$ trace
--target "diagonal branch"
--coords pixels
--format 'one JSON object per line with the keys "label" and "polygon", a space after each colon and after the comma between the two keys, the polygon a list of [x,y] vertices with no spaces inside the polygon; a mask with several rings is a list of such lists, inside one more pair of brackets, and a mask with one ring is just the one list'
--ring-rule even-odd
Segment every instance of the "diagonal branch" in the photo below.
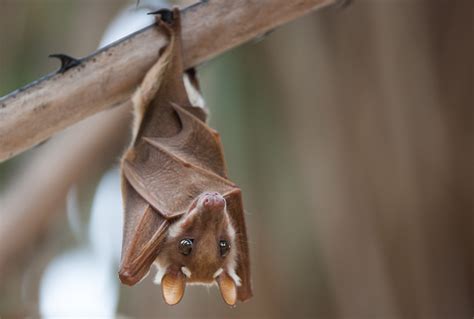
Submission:
{"label": "diagonal branch", "polygon": [[[59,131],[106,108],[125,103],[146,72],[158,58],[158,52],[166,44],[167,38],[154,27],[148,27],[129,36],[81,60],[81,64],[62,73],[50,74],[0,99],[0,161],[7,159],[39,143]],[[209,0],[184,10],[183,15],[183,43],[185,55],[184,62],[187,69],[273,29],[306,13],[336,2],[335,0]]]}

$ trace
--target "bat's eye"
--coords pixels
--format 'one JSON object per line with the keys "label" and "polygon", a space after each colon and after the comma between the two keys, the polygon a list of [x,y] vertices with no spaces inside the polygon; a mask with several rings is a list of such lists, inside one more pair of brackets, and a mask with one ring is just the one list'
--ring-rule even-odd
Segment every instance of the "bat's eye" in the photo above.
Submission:
{"label": "bat's eye", "polygon": [[183,255],[187,256],[191,253],[193,244],[193,240],[191,239],[182,239],[179,244],[179,250]]}
{"label": "bat's eye", "polygon": [[228,241],[224,240],[221,240],[219,243],[219,247],[221,256],[224,257],[227,255],[230,249],[230,245],[229,245]]}

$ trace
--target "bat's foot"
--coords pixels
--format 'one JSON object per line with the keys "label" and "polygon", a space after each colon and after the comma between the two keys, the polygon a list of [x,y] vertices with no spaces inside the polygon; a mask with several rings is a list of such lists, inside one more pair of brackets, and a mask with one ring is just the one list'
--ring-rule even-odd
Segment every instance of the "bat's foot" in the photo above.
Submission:
{"label": "bat's foot", "polygon": [[50,54],[49,57],[52,58],[56,58],[60,59],[61,63],[60,69],[58,71],[59,73],[63,73],[71,68],[72,68],[80,64],[81,62],[80,60],[72,57],[65,54]]}
{"label": "bat's foot", "polygon": [[158,15],[161,20],[167,24],[171,24],[174,20],[174,14],[172,10],[164,8],[153,12],[150,12],[147,14],[152,15]]}
{"label": "bat's foot", "polygon": [[216,192],[206,192],[201,195],[200,203],[204,208],[215,211],[221,210],[225,207],[226,203],[224,197],[220,194]]}

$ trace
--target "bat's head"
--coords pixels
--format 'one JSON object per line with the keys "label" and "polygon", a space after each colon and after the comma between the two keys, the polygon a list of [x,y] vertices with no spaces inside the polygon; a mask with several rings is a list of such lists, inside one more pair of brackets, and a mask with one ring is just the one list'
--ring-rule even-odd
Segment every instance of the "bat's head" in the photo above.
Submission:
{"label": "bat's head", "polygon": [[198,196],[186,213],[170,226],[167,237],[162,247],[155,263],[158,269],[156,281],[162,284],[163,297],[168,304],[175,304],[179,302],[184,294],[186,284],[212,284],[217,283],[225,302],[232,306],[236,303],[237,295],[237,288],[241,280],[236,273],[237,261],[237,253],[235,245],[235,238],[236,234],[226,209],[226,202],[223,196],[216,192],[207,192]]}

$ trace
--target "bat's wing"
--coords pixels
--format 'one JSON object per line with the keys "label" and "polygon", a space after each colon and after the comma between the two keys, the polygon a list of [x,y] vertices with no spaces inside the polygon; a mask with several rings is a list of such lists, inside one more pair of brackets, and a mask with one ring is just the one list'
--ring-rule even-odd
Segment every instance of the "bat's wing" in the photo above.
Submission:
{"label": "bat's wing", "polygon": [[170,137],[153,137],[141,136],[139,141],[132,150],[127,153],[122,163],[122,169],[124,176],[136,192],[165,218],[173,218],[182,215],[196,197],[205,191],[216,191],[222,194],[229,192],[236,187],[233,183],[226,179],[226,169],[220,139],[218,133],[211,129],[201,120],[189,111],[193,108],[189,106],[182,107],[174,103],[170,103],[177,116],[177,121],[180,128],[177,134]]}
{"label": "bat's wing", "polygon": [[159,246],[165,236],[169,225],[169,221],[151,207],[135,190],[126,179],[122,175],[122,190],[125,208],[124,219],[124,232],[122,254],[119,275],[122,282],[129,285],[133,285],[142,279],[148,272],[151,265],[155,259],[159,250]]}
{"label": "bat's wing", "polygon": [[245,224],[245,219],[242,201],[242,195],[240,189],[236,188],[224,195],[227,205],[227,210],[236,231],[236,241],[238,255],[237,256],[237,267],[236,271],[241,280],[241,285],[237,289],[237,297],[239,301],[244,301],[252,297],[252,291],[250,279],[250,267],[248,241]]}
{"label": "bat's wing", "polygon": [[223,148],[218,132],[212,129],[190,112],[194,108],[190,107],[182,107],[172,102],[173,107],[177,114],[181,124],[181,131],[177,135],[170,138],[160,138],[155,140],[159,147],[171,153],[193,165],[202,169],[216,174],[223,178],[227,178],[227,172],[224,159]]}
{"label": "bat's wing", "polygon": [[167,219],[178,217],[185,213],[195,198],[205,191],[214,191],[224,194],[235,188],[234,184],[211,171],[202,167],[204,165],[193,159],[189,153],[176,151],[173,146],[174,138],[142,138],[142,142],[135,148],[136,152],[128,153],[122,163],[122,170],[126,180],[138,194],[160,214]]}

